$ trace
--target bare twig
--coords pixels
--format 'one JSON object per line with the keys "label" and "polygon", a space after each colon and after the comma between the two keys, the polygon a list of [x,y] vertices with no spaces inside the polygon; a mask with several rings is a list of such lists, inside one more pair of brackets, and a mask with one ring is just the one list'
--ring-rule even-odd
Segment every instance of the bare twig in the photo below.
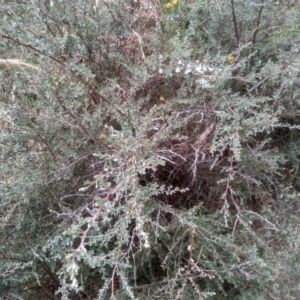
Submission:
{"label": "bare twig", "polygon": [[[94,224],[98,219],[103,208],[103,206],[99,206],[95,212],[91,220],[88,224],[86,229],[83,232],[81,236],[81,241],[79,245],[75,250],[74,255],[75,257],[75,254],[84,248],[84,243],[89,232],[93,226]],[[105,202],[108,202],[111,195],[114,194],[114,193],[117,188],[117,187],[110,189],[107,193],[106,197],[105,198]]]}
{"label": "bare twig", "polygon": [[231,4],[232,16],[232,20],[234,27],[235,35],[237,43],[237,47],[239,47],[240,41],[240,37],[238,27],[237,20],[235,12],[235,8],[234,4],[235,6],[234,0],[231,0]]}
{"label": "bare twig", "polygon": [[[258,12],[258,15],[256,23],[256,27],[253,33],[252,40],[252,41],[253,46],[256,42],[257,35],[259,30],[261,20],[263,8],[264,8],[264,0],[261,1],[261,6]],[[253,64],[254,66],[254,57],[252,56],[250,60],[250,69],[251,71]],[[252,51],[253,53],[253,50]]]}
{"label": "bare twig", "polygon": [[223,196],[224,202],[224,203],[222,207],[221,212],[224,212],[225,216],[228,212],[228,206],[229,208],[228,200],[231,196],[231,191],[230,184],[232,173],[232,169],[233,167],[234,155],[231,159],[231,163],[228,176],[227,177],[226,184],[226,188]]}
{"label": "bare twig", "polygon": [[142,56],[142,60],[145,60],[145,55],[143,50],[143,46],[142,44],[143,42],[141,37],[137,32],[132,29],[133,32],[136,36],[140,46]]}
{"label": "bare twig", "polygon": [[261,80],[248,90],[247,94],[249,95],[249,94],[262,85],[267,82],[270,78],[271,77],[267,76],[265,77]]}
{"label": "bare twig", "polygon": [[117,261],[115,265],[113,269],[112,275],[110,280],[111,282],[111,297],[114,298],[114,279],[116,271],[118,267],[118,263],[117,262],[118,262],[121,250],[121,246],[120,248],[119,246],[117,256]]}
{"label": "bare twig", "polygon": [[259,26],[260,28],[260,23],[262,15],[262,11],[264,7],[264,0],[262,0],[261,6],[259,10],[256,24],[256,27],[254,31],[252,39],[252,43],[254,44],[256,43],[256,39],[258,32]]}
{"label": "bare twig", "polygon": [[193,150],[194,148],[195,153],[195,157],[193,165],[192,164],[191,169],[193,169],[193,181],[195,180],[197,171],[197,164],[199,156],[199,148],[196,149],[196,148],[192,146]]}

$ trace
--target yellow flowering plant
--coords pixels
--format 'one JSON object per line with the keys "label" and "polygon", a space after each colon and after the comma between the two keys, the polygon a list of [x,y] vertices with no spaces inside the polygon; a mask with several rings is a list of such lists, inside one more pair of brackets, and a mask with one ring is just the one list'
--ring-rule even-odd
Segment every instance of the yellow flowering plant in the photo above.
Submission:
{"label": "yellow flowering plant", "polygon": [[178,0],[173,0],[169,2],[162,6],[166,9],[169,10],[174,9],[172,8],[178,4]]}
{"label": "yellow flowering plant", "polygon": [[232,55],[228,55],[226,59],[228,63],[232,63],[235,59],[236,58]]}
{"label": "yellow flowering plant", "polygon": [[174,7],[173,6],[170,2],[166,4],[163,6],[163,7],[168,10],[170,10]]}

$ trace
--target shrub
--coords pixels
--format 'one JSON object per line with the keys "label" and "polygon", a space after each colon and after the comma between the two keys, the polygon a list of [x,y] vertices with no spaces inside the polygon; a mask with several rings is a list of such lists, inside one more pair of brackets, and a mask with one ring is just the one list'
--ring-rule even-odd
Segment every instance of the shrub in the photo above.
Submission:
{"label": "shrub", "polygon": [[285,5],[271,1],[139,1],[56,1],[9,2],[2,6],[3,20],[0,31],[2,41],[1,76],[1,197],[0,296],[9,299],[218,299],[296,299],[299,291],[298,237],[298,158],[299,57],[298,3]]}

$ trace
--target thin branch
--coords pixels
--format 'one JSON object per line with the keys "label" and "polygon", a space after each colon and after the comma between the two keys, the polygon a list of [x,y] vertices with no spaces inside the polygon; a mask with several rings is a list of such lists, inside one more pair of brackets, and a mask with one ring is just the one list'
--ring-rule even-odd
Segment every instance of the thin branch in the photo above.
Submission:
{"label": "thin branch", "polygon": [[256,26],[255,30],[253,34],[252,43],[254,44],[256,43],[256,39],[258,32],[259,26],[260,28],[260,24],[262,13],[262,11],[264,7],[264,0],[262,0],[262,4],[259,10],[258,14],[257,23],[256,21]]}
{"label": "thin branch", "polygon": [[[264,0],[262,0],[260,9],[259,10],[257,19],[256,23],[256,27],[253,33],[252,42],[253,46],[256,42],[257,34],[258,34],[261,20],[263,8],[264,8]],[[251,57],[250,62],[250,70],[251,70],[254,64],[254,57]],[[254,49],[254,46],[251,48]],[[253,50],[252,51],[253,53]]]}
{"label": "thin branch", "polygon": [[265,77],[260,81],[250,88],[247,92],[248,95],[250,95],[252,91],[253,91],[268,81],[270,78],[271,77],[267,76]]}
{"label": "thin branch", "polygon": [[[82,131],[88,136],[90,136],[89,132],[88,131],[82,123],[78,119],[65,105],[62,100],[60,96],[56,93],[56,98],[58,102],[66,113],[73,119],[74,119],[77,124]],[[93,136],[91,137],[101,145],[105,146],[106,148],[110,150],[111,149],[107,144],[97,137],[95,136]]]}
{"label": "thin branch", "polygon": [[139,43],[142,56],[142,60],[145,60],[145,55],[143,49],[143,44],[142,46],[143,42],[141,36],[135,31],[132,29],[133,32],[136,36]]}
{"label": "thin branch", "polygon": [[232,15],[232,19],[234,27],[235,35],[237,43],[237,47],[239,47],[240,41],[240,37],[238,27],[237,20],[235,12],[234,0],[231,0],[231,5]]}
{"label": "thin branch", "polygon": [[118,262],[121,250],[121,246],[120,248],[119,246],[117,256],[117,260],[115,265],[113,269],[112,275],[110,280],[111,282],[111,298],[114,298],[114,280],[116,271],[118,267]]}
{"label": "thin branch", "polygon": [[[109,104],[111,103],[108,99],[98,92],[95,87],[94,87],[88,82],[83,79],[82,76],[78,75],[75,71],[71,69],[62,61],[49,54],[46,54],[41,51],[33,46],[25,43],[19,40],[7,35],[0,34],[0,37],[11,40],[20,45],[30,49],[37,53],[49,58],[54,61],[58,64],[62,66],[67,70],[82,83],[89,88],[89,90],[94,92],[100,99]],[[124,116],[127,114],[117,108],[115,108],[117,112]],[[90,94],[89,97],[91,97]]]}
{"label": "thin branch", "polygon": [[[49,150],[54,159],[55,161],[56,159],[56,157],[50,145],[47,141],[47,140],[43,138],[40,134],[36,132],[36,134],[40,140],[44,143]],[[29,123],[28,125],[30,126]]]}
{"label": "thin branch", "polygon": [[60,198],[60,201],[63,201],[69,198],[78,197],[85,197],[88,195],[84,194],[68,194],[70,195],[66,195]]}
{"label": "thin branch", "polygon": [[[93,226],[96,221],[97,221],[99,217],[101,212],[102,212],[103,206],[99,206],[96,211],[91,220],[87,226],[87,227],[83,232],[81,236],[81,241],[79,245],[75,250],[74,254],[78,252],[82,249],[84,248],[84,243],[89,232]],[[107,192],[107,194],[105,198],[105,202],[108,202],[111,195],[115,192],[117,188],[116,187],[111,189]]]}

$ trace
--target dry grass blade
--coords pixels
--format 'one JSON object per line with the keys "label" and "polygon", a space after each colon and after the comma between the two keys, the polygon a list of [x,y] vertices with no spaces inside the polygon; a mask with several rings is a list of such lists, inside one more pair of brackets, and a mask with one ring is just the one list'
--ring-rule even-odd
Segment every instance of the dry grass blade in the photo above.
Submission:
{"label": "dry grass blade", "polygon": [[26,62],[19,59],[0,59],[0,65],[9,66],[24,67],[28,67],[34,69],[38,71],[42,71],[42,69],[37,66]]}

